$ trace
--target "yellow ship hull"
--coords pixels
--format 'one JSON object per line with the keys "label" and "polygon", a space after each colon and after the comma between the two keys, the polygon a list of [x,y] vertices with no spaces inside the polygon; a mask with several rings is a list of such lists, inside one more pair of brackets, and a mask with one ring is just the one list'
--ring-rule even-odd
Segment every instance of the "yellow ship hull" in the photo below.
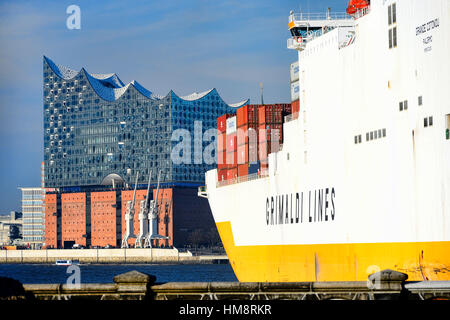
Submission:
{"label": "yellow ship hull", "polygon": [[436,242],[367,243],[325,244],[303,245],[271,245],[237,246],[236,247],[230,222],[220,222],[216,224],[231,265],[239,281],[246,282],[290,282],[313,281],[366,281],[369,275],[380,270],[391,269],[408,274],[408,281],[439,280],[450,280],[450,241]]}

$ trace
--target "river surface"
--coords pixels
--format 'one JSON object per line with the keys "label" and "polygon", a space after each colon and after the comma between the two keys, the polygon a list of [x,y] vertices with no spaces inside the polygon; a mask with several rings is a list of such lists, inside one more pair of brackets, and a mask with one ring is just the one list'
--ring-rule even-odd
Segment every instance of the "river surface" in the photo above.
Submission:
{"label": "river surface", "polygon": [[[233,271],[229,264],[172,264],[168,265],[156,264],[79,264],[80,272],[80,283],[113,283],[113,276],[134,270],[144,273],[156,276],[156,282],[160,283],[165,282],[201,282],[224,281],[237,281]],[[74,271],[68,270],[68,266],[61,266],[46,264],[0,264],[0,277],[6,277],[13,278],[25,284],[54,283],[66,283],[68,279]]]}

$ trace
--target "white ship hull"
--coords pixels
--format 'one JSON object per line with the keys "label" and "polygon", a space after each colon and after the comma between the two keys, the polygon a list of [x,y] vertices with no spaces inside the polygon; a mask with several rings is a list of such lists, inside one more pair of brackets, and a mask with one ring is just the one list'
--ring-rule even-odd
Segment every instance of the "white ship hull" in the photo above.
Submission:
{"label": "white ship hull", "polygon": [[[351,44],[342,47],[342,37],[348,36],[348,29],[337,28],[313,40],[299,53],[300,79],[300,118],[284,123],[284,140],[281,152],[269,155],[269,173],[267,177],[218,187],[216,169],[205,173],[208,199],[224,245],[238,279],[242,281],[301,281],[366,280],[369,273],[388,268],[408,273],[409,279],[450,280],[450,142],[445,135],[450,122],[450,21],[450,3],[446,1],[401,1],[397,4],[397,46],[389,49],[387,7],[395,1],[372,1],[370,13],[355,21],[355,36]],[[399,111],[400,102],[408,101],[406,110]]]}

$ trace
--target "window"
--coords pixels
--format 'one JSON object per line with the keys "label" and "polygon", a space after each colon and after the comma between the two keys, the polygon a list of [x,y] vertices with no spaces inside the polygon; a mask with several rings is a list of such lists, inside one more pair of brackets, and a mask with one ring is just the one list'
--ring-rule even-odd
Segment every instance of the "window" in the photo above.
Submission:
{"label": "window", "polygon": [[423,99],[422,96],[419,96],[418,99],[418,104],[420,107],[423,103]]}
{"label": "window", "polygon": [[428,127],[428,118],[424,118],[424,127]]}
{"label": "window", "polygon": [[433,118],[431,115],[428,119],[428,125],[431,126],[433,125]]}
{"label": "window", "polygon": [[388,32],[389,32],[388,36],[389,34],[389,48],[390,50],[393,46],[392,37],[392,29],[389,29]]}
{"label": "window", "polygon": [[388,29],[389,49],[391,49],[397,47],[397,30],[396,21],[397,23],[396,16],[396,3],[393,4],[388,6],[388,25],[389,29]]}
{"label": "window", "polygon": [[397,27],[394,27],[392,30],[393,46],[393,47],[397,47]]}

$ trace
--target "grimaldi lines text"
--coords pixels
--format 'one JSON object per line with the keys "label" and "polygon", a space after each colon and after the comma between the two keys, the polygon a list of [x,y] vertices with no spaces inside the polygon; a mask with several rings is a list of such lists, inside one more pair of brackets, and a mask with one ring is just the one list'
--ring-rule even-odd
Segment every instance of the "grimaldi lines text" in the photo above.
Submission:
{"label": "grimaldi lines text", "polygon": [[309,191],[271,196],[266,198],[266,209],[265,216],[267,225],[291,224],[295,224],[307,222],[321,222],[334,221],[335,217],[335,188],[322,188],[324,189],[311,190]]}

